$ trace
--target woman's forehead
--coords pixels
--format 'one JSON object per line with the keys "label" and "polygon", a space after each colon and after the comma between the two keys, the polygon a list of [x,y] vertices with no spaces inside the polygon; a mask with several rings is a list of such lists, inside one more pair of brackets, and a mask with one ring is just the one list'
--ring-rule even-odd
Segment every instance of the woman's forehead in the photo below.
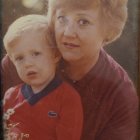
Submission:
{"label": "woman's forehead", "polygon": [[56,0],[55,5],[56,5],[56,9],[58,9],[64,7],[70,9],[70,8],[73,9],[84,9],[82,10],[86,9],[93,8],[93,9],[98,7],[99,3],[99,0],[58,0],[60,1]]}

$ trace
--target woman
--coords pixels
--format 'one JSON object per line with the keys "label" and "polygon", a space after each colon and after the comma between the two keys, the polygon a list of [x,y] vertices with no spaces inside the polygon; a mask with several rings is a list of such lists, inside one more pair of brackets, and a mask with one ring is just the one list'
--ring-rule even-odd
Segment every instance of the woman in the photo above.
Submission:
{"label": "woman", "polygon": [[[50,25],[53,25],[56,42],[59,50],[62,55],[64,60],[61,62],[59,70],[60,70],[62,76],[72,84],[79,93],[81,97],[84,111],[84,122],[83,131],[81,139],[84,140],[134,140],[136,135],[136,126],[138,110],[138,100],[134,86],[127,74],[120,65],[103,50],[103,47],[115,40],[120,36],[125,24],[127,17],[127,0],[99,0],[63,0],[59,1],[55,0],[49,0],[48,7],[48,16],[50,21]],[[3,84],[4,90],[11,86],[13,86],[18,83],[21,82],[18,78],[16,72],[11,63],[7,57],[5,57],[2,62],[3,74]]]}

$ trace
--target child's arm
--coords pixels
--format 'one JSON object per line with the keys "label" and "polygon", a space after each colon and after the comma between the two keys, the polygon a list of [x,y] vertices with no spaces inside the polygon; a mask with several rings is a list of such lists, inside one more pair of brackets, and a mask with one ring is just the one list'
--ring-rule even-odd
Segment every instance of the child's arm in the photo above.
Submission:
{"label": "child's arm", "polygon": [[60,118],[60,119],[56,129],[57,136],[57,140],[80,140],[82,128],[83,122],[83,111],[81,103],[81,101],[80,97],[76,91],[68,85],[68,86],[65,87],[67,88],[63,88],[64,93],[63,94],[61,102],[62,101],[61,107]]}

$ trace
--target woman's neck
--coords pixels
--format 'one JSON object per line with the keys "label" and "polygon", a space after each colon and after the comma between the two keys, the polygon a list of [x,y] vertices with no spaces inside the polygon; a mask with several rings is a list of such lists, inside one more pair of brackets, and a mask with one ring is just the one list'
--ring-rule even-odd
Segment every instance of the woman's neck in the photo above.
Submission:
{"label": "woman's neck", "polygon": [[75,80],[79,80],[83,78],[93,67],[96,63],[98,61],[99,55],[96,55],[98,56],[88,59],[87,59],[71,62],[65,62],[65,66],[64,70],[66,74],[70,79]]}

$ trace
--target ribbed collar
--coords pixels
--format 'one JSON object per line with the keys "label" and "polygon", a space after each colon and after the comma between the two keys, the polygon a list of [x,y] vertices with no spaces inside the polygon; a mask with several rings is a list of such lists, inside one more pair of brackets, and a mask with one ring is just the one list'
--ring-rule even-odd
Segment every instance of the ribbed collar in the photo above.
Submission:
{"label": "ribbed collar", "polygon": [[31,105],[34,105],[35,104],[44,97],[48,95],[49,94],[59,86],[61,85],[62,81],[62,80],[59,76],[55,76],[53,80],[41,91],[38,93],[34,94],[30,86],[26,84],[23,84],[22,88],[21,86],[21,91],[23,95]]}

